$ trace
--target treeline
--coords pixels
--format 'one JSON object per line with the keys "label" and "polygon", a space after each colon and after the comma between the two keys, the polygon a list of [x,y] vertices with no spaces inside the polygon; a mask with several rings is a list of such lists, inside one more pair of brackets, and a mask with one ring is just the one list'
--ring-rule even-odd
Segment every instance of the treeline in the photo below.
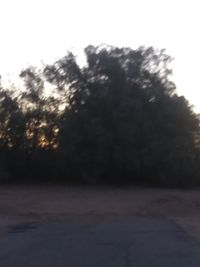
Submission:
{"label": "treeline", "polygon": [[20,76],[24,84],[23,88],[0,88],[0,182],[22,183],[55,182],[71,183],[122,184],[139,184],[165,186],[192,186],[200,184],[200,148],[199,143],[200,131],[198,115],[194,113],[187,100],[182,96],[177,96],[175,84],[170,80],[171,71],[168,66],[172,59],[162,50],[141,47],[135,50],[129,48],[105,47],[88,46],[85,50],[87,64],[82,67],[77,63],[76,58],[71,52],[51,65],[46,65],[41,70],[31,67],[22,71]]}

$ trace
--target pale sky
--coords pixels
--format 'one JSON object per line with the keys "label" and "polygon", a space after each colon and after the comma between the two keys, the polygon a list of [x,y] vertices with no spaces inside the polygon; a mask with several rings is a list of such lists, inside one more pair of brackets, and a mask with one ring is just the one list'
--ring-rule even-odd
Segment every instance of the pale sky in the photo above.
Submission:
{"label": "pale sky", "polygon": [[188,100],[197,108],[194,109],[200,113],[200,87],[199,83],[200,73],[200,0],[84,0],[0,0],[0,72],[4,79],[12,78],[23,68],[31,64],[39,67],[42,59],[45,63],[49,63],[58,58],[65,55],[68,50],[73,49],[74,53],[82,56],[81,51],[89,44],[98,45],[104,43],[119,46],[129,46],[136,49],[139,45],[152,46],[156,48],[166,48],[168,53],[176,59],[173,64],[174,74],[173,78],[176,83],[178,93],[185,95]]}

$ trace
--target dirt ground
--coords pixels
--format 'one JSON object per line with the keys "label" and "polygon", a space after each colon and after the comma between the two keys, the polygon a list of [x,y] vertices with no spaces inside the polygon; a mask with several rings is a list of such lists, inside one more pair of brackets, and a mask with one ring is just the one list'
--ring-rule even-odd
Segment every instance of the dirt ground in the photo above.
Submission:
{"label": "dirt ground", "polygon": [[94,187],[82,187],[40,186],[0,186],[0,231],[4,231],[8,227],[14,224],[29,221],[39,221],[61,219],[70,216],[101,216],[102,218],[110,216],[159,216],[166,217],[173,220],[186,230],[187,232],[200,240],[200,189],[196,190],[172,190],[141,188],[116,188]]}

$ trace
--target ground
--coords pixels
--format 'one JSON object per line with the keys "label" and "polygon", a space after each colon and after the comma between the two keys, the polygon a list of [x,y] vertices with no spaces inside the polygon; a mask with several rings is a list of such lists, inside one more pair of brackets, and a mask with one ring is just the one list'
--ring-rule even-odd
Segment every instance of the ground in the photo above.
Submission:
{"label": "ground", "polygon": [[115,217],[122,218],[135,216],[139,217],[144,216],[150,216],[170,219],[180,226],[190,235],[200,240],[200,190],[172,190],[134,187],[126,188],[85,187],[49,186],[0,186],[0,229],[2,233],[11,226],[19,223],[28,222],[42,222],[58,220],[64,218],[79,217],[83,215],[85,217],[89,216],[105,218],[111,218]]}
{"label": "ground", "polygon": [[93,216],[86,216],[82,215],[79,219],[75,217],[46,222],[39,222],[19,224],[8,228],[6,233],[2,234],[0,240],[0,266],[5,267],[94,267],[175,267],[200,267],[200,246],[199,242],[190,237],[183,229],[169,219],[147,216],[133,216],[113,218],[101,218]]}

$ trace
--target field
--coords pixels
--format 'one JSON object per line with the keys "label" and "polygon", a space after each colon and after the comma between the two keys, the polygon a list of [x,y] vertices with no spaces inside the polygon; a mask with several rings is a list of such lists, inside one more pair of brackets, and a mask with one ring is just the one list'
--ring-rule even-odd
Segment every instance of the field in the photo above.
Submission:
{"label": "field", "polygon": [[87,216],[104,218],[112,216],[159,216],[166,217],[174,221],[182,227],[190,234],[200,239],[200,190],[174,190],[141,188],[137,187],[129,188],[84,187],[38,186],[0,186],[0,228],[1,232],[5,231],[8,226],[18,223],[33,221],[38,221],[55,220],[70,217],[77,218],[83,215]]}

